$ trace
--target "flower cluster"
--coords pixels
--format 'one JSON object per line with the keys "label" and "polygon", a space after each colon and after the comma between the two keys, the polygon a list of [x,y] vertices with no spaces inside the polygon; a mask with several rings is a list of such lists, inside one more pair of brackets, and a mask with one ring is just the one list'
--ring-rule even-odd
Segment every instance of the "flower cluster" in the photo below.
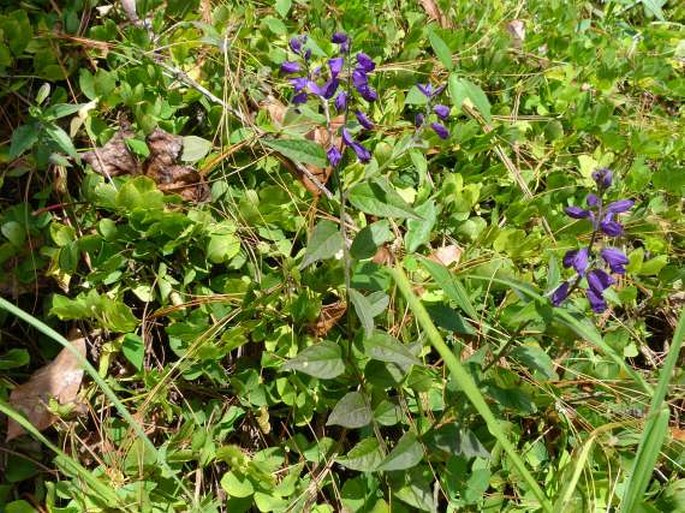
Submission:
{"label": "flower cluster", "polygon": [[418,133],[427,125],[442,139],[447,139],[449,136],[449,131],[443,123],[449,117],[450,109],[447,105],[437,103],[438,98],[444,89],[444,85],[435,89],[431,84],[418,84],[417,86],[420,92],[428,99],[424,111],[416,114],[415,123]]}
{"label": "flower cluster", "polygon": [[623,226],[619,223],[617,215],[628,211],[634,204],[634,200],[622,199],[604,205],[603,196],[612,183],[612,171],[603,167],[592,174],[597,187],[596,193],[589,194],[586,199],[588,208],[570,206],[565,209],[566,214],[573,219],[587,219],[591,221],[593,230],[589,246],[568,251],[563,258],[564,267],[573,268],[576,274],[574,278],[561,284],[552,294],[551,301],[556,306],[560,306],[584,278],[587,284],[586,294],[593,312],[602,313],[607,307],[603,292],[616,281],[610,273],[621,275],[626,274],[625,266],[629,261],[623,252],[613,247],[605,246],[599,250],[599,259],[595,255],[595,244],[602,235],[613,239],[623,234]]}
{"label": "flower cluster", "polygon": [[[329,112],[332,106],[338,113],[345,113],[346,120],[352,105],[360,105],[359,98],[369,103],[374,102],[378,99],[378,94],[369,83],[369,75],[375,68],[375,62],[366,54],[360,51],[352,58],[350,54],[351,42],[348,35],[337,31],[330,40],[339,47],[337,56],[327,59],[327,66],[313,66],[311,59],[312,52],[307,46],[307,35],[293,37],[289,43],[289,47],[299,60],[285,61],[281,66],[281,73],[289,75],[299,74],[299,76],[289,78],[295,92],[291,103],[298,105],[307,102],[312,96],[318,99],[322,104],[328,120],[328,128],[331,132]],[[353,136],[348,127],[342,127],[341,132],[342,143],[353,150],[360,162],[369,162],[372,154]],[[353,111],[361,130],[372,130],[375,123],[357,106]],[[326,151],[329,162],[334,167],[338,166],[342,159],[342,149],[330,144]]]}

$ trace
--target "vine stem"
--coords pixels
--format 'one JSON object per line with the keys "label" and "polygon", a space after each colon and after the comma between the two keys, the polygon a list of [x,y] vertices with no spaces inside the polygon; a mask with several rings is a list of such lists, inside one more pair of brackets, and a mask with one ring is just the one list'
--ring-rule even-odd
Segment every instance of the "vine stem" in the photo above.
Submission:
{"label": "vine stem", "polygon": [[436,349],[445,363],[449,371],[468,399],[485,422],[489,431],[497,440],[509,457],[512,463],[531,491],[535,496],[546,513],[553,512],[552,506],[542,489],[530,472],[507,436],[499,422],[490,408],[473,378],[444,341],[425,308],[413,291],[411,284],[403,269],[402,263],[399,261],[390,271],[397,286],[427,337],[432,346]]}

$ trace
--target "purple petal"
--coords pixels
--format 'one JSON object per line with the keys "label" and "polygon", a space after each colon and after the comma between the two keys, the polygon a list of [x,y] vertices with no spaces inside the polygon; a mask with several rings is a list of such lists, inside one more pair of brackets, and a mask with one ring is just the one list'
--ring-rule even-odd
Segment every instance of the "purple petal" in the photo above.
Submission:
{"label": "purple petal", "polygon": [[289,45],[292,51],[298,54],[301,52],[302,46],[305,41],[307,36],[298,36],[291,38],[289,42]]}
{"label": "purple petal", "polygon": [[290,61],[285,61],[287,62],[282,63],[280,69],[282,73],[287,74],[299,72],[301,68],[299,63]]}
{"label": "purple petal", "polygon": [[568,250],[562,259],[564,267],[568,268],[572,266],[573,265],[573,261],[578,251],[579,250]]}
{"label": "purple petal", "polygon": [[593,194],[588,194],[586,201],[589,207],[597,207],[601,205],[601,200],[597,195]]}
{"label": "purple petal", "polygon": [[324,86],[324,92],[323,97],[328,100],[332,98],[335,94],[338,88],[340,83],[338,79],[334,78],[327,82]]}
{"label": "purple petal", "polygon": [[615,237],[620,236],[623,232],[623,226],[619,223],[612,220],[612,214],[608,214],[600,223],[600,227],[603,232],[607,235],[611,237]]}
{"label": "purple petal", "polygon": [[423,93],[427,98],[431,98],[433,94],[433,88],[431,84],[417,84],[417,86],[421,93]]}
{"label": "purple petal", "polygon": [[359,143],[355,142],[351,146],[356,154],[359,161],[363,163],[368,163],[371,159],[371,153],[363,146]]}
{"label": "purple petal", "polygon": [[347,92],[345,91],[341,91],[336,97],[334,101],[334,105],[337,111],[340,112],[345,110],[347,106],[348,96]]}
{"label": "purple petal", "polygon": [[586,218],[590,216],[590,211],[576,206],[569,206],[564,209],[567,215],[572,218],[577,219],[582,219]]}
{"label": "purple petal", "polygon": [[434,122],[430,124],[431,127],[435,132],[441,139],[447,139],[449,136],[449,132],[445,126],[439,123],[435,122]]}
{"label": "purple petal", "polygon": [[308,80],[307,82],[307,86],[310,92],[318,96],[323,97],[326,85],[320,86],[315,82],[312,80]]}
{"label": "purple petal", "polygon": [[423,113],[417,113],[415,117],[415,126],[418,127],[422,126],[425,120],[425,117]]}
{"label": "purple petal", "polygon": [[342,155],[338,148],[332,145],[327,151],[327,157],[329,162],[333,167],[337,167],[339,163],[340,163],[342,159]]}
{"label": "purple petal", "polygon": [[332,35],[331,41],[334,43],[338,44],[342,44],[347,42],[349,38],[348,37],[345,33],[341,32],[337,32]]}
{"label": "purple petal", "polygon": [[611,285],[615,282],[612,277],[604,271],[600,269],[593,269],[588,273],[587,278],[588,284],[596,293],[600,294]]}
{"label": "purple petal", "polygon": [[369,102],[373,102],[377,100],[378,96],[375,90],[371,88],[367,85],[365,85],[358,88],[358,91],[365,100]]}
{"label": "purple petal", "polygon": [[607,168],[600,168],[592,173],[592,177],[595,181],[600,189],[606,189],[610,187],[612,183],[613,174],[611,170]]}
{"label": "purple petal", "polygon": [[345,145],[352,147],[355,143],[355,142],[351,134],[350,133],[347,128],[343,128],[341,132],[343,141]]}
{"label": "purple petal", "polygon": [[559,306],[565,301],[569,294],[570,290],[569,284],[568,282],[564,282],[553,292],[551,297],[551,301],[554,306]]}
{"label": "purple petal", "polygon": [[373,130],[374,126],[373,122],[362,112],[358,110],[356,112],[355,110],[355,115],[358,121],[361,126],[368,130]]}
{"label": "purple petal", "polygon": [[439,104],[435,105],[433,110],[440,119],[445,120],[449,117],[450,112],[450,108],[447,106],[442,104]]}
{"label": "purple petal", "polygon": [[308,48],[309,49],[306,49],[303,55],[304,59],[304,60],[308,62],[310,59],[311,58],[312,50]]}
{"label": "purple petal", "polygon": [[299,77],[295,78],[291,78],[290,81],[293,84],[295,93],[296,92],[300,92],[302,91],[308,86],[309,80],[307,77]]}
{"label": "purple petal", "polygon": [[337,57],[328,60],[328,62],[332,77],[337,77],[342,70],[344,63],[344,57]]}
{"label": "purple petal", "polygon": [[610,268],[612,272],[620,274],[625,274],[625,270],[624,266],[629,263],[628,259],[619,249],[608,247],[601,250],[600,253],[601,256]]}
{"label": "purple petal", "polygon": [[306,92],[302,92],[293,96],[292,101],[292,103],[298,105],[306,102],[308,98],[308,94]]}
{"label": "purple petal", "polygon": [[358,68],[367,73],[373,71],[375,68],[375,64],[371,58],[366,54],[360,51],[357,55],[357,60]]}
{"label": "purple petal", "polygon": [[368,78],[365,72],[361,70],[355,69],[352,74],[352,79],[354,87],[358,89],[364,86],[368,85]]}
{"label": "purple petal", "polygon": [[601,293],[602,292],[598,293],[589,287],[586,291],[586,294],[591,306],[592,310],[596,313],[601,313],[607,309],[607,305]]}
{"label": "purple petal", "polygon": [[620,200],[611,203],[607,206],[606,211],[608,213],[614,213],[614,214],[626,212],[635,204],[634,200],[628,199]]}
{"label": "purple petal", "polygon": [[589,263],[589,253],[587,248],[582,248],[579,250],[571,250],[566,253],[563,259],[563,265],[568,268],[569,267],[573,267],[580,275],[584,275]]}

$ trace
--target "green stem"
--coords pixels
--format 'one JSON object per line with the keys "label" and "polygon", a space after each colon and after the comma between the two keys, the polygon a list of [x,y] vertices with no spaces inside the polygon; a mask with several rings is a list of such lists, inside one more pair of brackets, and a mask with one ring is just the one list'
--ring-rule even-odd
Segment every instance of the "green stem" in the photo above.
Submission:
{"label": "green stem", "polygon": [[430,342],[441,356],[450,372],[476,410],[484,420],[490,433],[496,438],[509,457],[512,463],[537,499],[545,512],[552,512],[552,506],[545,494],[520,457],[515,447],[511,443],[486,401],[473,378],[453,353],[443,340],[425,308],[414,293],[400,261],[391,271],[394,280],[420,325],[425,332]]}

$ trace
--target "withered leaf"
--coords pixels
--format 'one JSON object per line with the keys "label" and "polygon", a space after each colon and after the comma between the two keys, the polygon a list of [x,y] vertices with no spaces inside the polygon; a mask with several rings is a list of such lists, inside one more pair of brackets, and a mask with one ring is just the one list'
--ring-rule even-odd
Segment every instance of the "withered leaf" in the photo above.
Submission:
{"label": "withered leaf", "polygon": [[133,133],[127,130],[121,130],[114,135],[103,147],[84,153],[81,157],[84,161],[91,165],[94,171],[104,176],[111,177],[128,174],[135,175],[140,173],[140,164],[125,143],[125,139],[133,137]]}
{"label": "withered leaf", "polygon": [[[44,430],[55,422],[56,418],[46,407],[52,397],[62,405],[74,402],[81,384],[84,372],[77,358],[68,348],[64,348],[53,361],[35,372],[27,382],[18,386],[11,392],[9,401],[12,406],[25,414],[33,426],[40,431]],[[15,421],[9,419],[6,439],[9,441],[25,433],[24,429]],[[75,349],[85,358],[86,354],[86,340],[74,333],[70,342]]]}
{"label": "withered leaf", "polygon": [[319,337],[325,336],[345,314],[347,307],[346,303],[341,300],[340,301],[322,306],[319,316],[315,323],[309,326],[309,330],[315,335]]}
{"label": "withered leaf", "polygon": [[438,5],[436,0],[419,0],[422,6],[429,18],[439,23],[442,28],[454,28],[453,24],[452,24],[450,19],[442,12]]}
{"label": "withered leaf", "polygon": [[449,268],[453,264],[459,262],[463,251],[460,247],[454,244],[443,246],[438,248],[430,254],[428,258]]}

